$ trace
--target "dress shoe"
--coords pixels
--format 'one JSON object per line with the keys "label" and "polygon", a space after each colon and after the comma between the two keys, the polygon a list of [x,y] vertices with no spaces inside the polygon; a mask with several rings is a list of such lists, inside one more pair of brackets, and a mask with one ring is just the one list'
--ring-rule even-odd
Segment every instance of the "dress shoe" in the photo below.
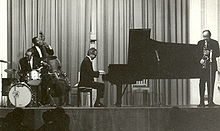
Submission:
{"label": "dress shoe", "polygon": [[205,107],[205,104],[204,103],[200,103],[197,107]]}
{"label": "dress shoe", "polygon": [[218,105],[213,102],[209,102],[207,106],[211,107],[220,106]]}
{"label": "dress shoe", "polygon": [[105,105],[100,102],[96,103],[95,102],[94,107],[107,107]]}

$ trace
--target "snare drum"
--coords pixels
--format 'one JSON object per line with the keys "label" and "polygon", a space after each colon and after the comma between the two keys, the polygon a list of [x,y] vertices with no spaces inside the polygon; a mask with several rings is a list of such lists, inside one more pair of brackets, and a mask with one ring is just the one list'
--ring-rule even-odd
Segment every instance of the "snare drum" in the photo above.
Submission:
{"label": "snare drum", "polygon": [[13,105],[16,107],[24,107],[26,106],[31,102],[32,98],[32,92],[30,88],[26,83],[22,82],[23,83],[19,83],[12,85],[9,91],[9,92],[8,96],[11,103]]}
{"label": "snare drum", "polygon": [[41,79],[40,75],[41,75],[39,71],[36,70],[32,70],[28,75],[28,82],[27,83],[32,86],[36,86],[40,84],[41,83]]}

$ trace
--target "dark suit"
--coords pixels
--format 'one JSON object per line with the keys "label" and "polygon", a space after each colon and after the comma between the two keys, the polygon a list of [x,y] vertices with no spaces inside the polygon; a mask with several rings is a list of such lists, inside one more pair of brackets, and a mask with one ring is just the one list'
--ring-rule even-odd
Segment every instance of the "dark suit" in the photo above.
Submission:
{"label": "dark suit", "polygon": [[[43,66],[43,68],[41,70],[41,76],[42,80],[40,85],[41,89],[41,104],[48,104],[49,102],[49,100],[47,90],[51,84],[52,83],[50,75],[48,75],[49,67],[45,66]],[[33,56],[33,69],[36,69],[40,67],[41,65],[41,61],[45,59],[44,58],[48,56],[49,55],[53,55],[54,53],[53,49],[50,49],[49,47],[42,45],[43,46],[38,46],[41,52],[42,56],[41,58],[40,55],[36,47],[37,46],[33,46],[32,48]]]}
{"label": "dark suit", "polygon": [[88,57],[85,57],[81,64],[80,71],[80,79],[79,86],[91,87],[95,89],[97,89],[97,100],[99,101],[100,98],[103,98],[104,94],[104,85],[103,83],[95,82],[94,81],[94,77],[99,77],[99,73],[98,71],[94,71],[92,65],[92,63]]}
{"label": "dark suit", "polygon": [[[219,45],[217,41],[212,39],[210,39],[207,43],[207,48],[208,50],[212,50],[212,69],[211,74],[212,80],[210,84],[210,69],[209,62],[206,63],[206,69],[202,68],[202,64],[201,67],[201,71],[199,87],[200,87],[200,103],[203,103],[204,101],[205,85],[206,81],[207,82],[208,96],[208,100],[209,102],[213,102],[213,93],[215,78],[215,73],[217,70],[217,66],[216,57],[218,57],[220,56]],[[197,45],[199,50],[200,58],[201,60],[203,56],[203,48],[205,45],[205,40],[200,40]],[[212,91],[210,93],[210,86],[211,84],[211,89]],[[209,58],[209,55],[208,56]]]}
{"label": "dark suit", "polygon": [[[40,55],[36,48],[36,46],[34,46],[32,47],[33,57],[33,61],[34,69],[39,68],[41,60],[43,59],[39,57],[41,56]],[[54,53],[53,49],[48,48],[50,47],[45,46],[41,45],[43,46],[38,46],[41,52],[43,58],[48,56],[49,55],[53,55]]]}

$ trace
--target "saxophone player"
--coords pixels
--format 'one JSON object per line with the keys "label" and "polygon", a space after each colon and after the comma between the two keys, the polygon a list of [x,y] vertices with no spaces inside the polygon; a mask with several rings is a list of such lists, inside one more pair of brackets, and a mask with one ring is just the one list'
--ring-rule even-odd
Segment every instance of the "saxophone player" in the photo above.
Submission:
{"label": "saxophone player", "polygon": [[202,32],[203,40],[200,40],[197,45],[199,50],[199,55],[201,59],[200,58],[201,70],[199,86],[200,98],[200,105],[199,103],[198,107],[203,107],[205,106],[204,101],[205,87],[205,83],[207,83],[208,97],[208,106],[213,106],[217,105],[213,102],[213,94],[215,79],[215,74],[217,70],[217,65],[216,58],[220,56],[219,45],[217,40],[211,39],[211,33],[209,30],[205,30]]}

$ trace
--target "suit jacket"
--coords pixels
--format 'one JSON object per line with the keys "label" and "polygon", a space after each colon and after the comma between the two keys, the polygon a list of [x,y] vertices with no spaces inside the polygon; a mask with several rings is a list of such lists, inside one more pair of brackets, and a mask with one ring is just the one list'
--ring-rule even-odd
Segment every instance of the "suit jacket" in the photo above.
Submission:
{"label": "suit jacket", "polygon": [[[213,64],[212,62],[213,71],[217,71],[217,64],[216,57],[219,57],[220,56],[219,45],[218,41],[211,39],[207,42],[207,48],[208,50],[212,50],[212,60]],[[197,45],[198,46],[200,59],[202,59],[203,55],[203,48],[205,45],[205,40],[200,40]]]}
{"label": "suit jacket", "polygon": [[[36,69],[40,67],[41,61],[44,59],[40,58],[40,56],[36,48],[36,46],[34,46],[32,47],[33,55],[33,63],[34,67],[32,68]],[[37,46],[40,48],[42,55],[43,58],[47,57],[49,55],[53,55],[54,53],[53,49],[48,48],[50,47],[42,46]]]}
{"label": "suit jacket", "polygon": [[79,86],[90,86],[94,81],[94,77],[99,77],[99,73],[98,71],[94,71],[92,65],[92,63],[88,57],[85,57],[81,64],[80,71],[80,79]]}

